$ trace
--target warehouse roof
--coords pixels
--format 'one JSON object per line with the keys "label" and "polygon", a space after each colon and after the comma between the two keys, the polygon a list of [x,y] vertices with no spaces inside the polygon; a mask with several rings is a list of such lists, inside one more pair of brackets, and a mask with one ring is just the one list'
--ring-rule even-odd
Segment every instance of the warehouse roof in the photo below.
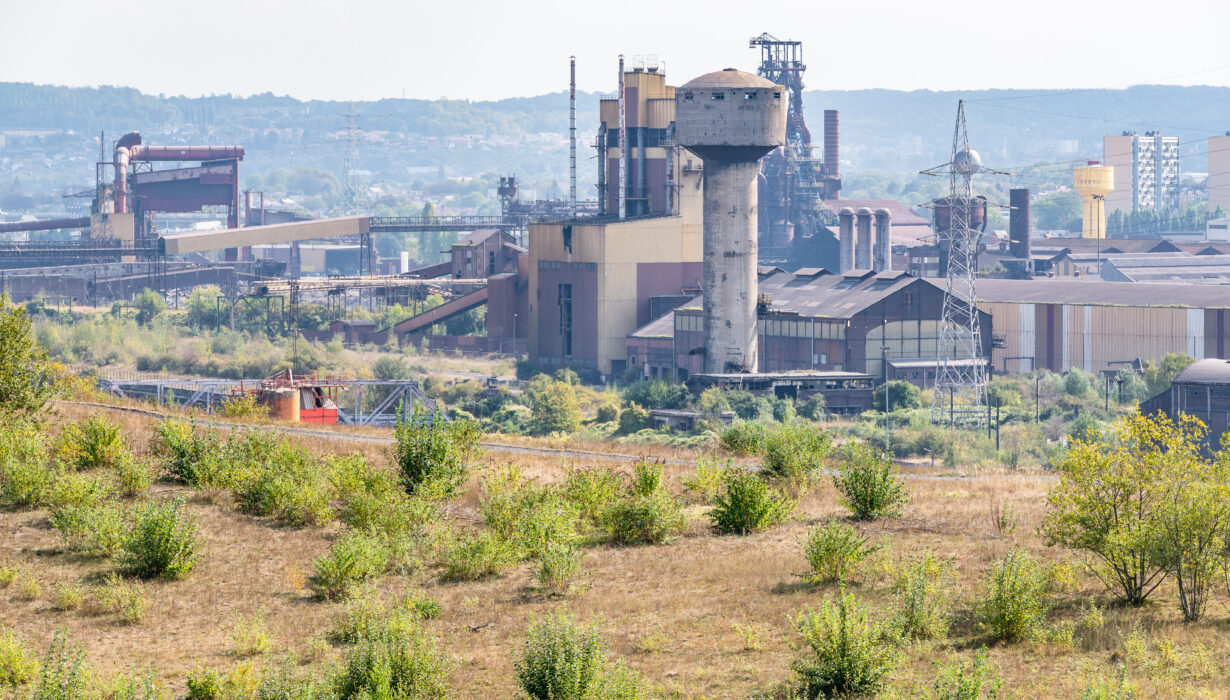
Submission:
{"label": "warehouse roof", "polygon": [[1230,361],[1211,358],[1197,361],[1183,370],[1174,378],[1173,383],[1220,384],[1230,384]]}
{"label": "warehouse roof", "polygon": [[[1230,308],[1230,293],[1223,287],[1208,285],[1170,284],[1163,283],[1147,284],[1093,280],[1074,280],[1052,279],[1017,280],[986,279],[977,281],[977,293],[980,301],[994,303],[1037,303],[1115,306],[1201,308]],[[943,280],[927,280],[942,289]]]}

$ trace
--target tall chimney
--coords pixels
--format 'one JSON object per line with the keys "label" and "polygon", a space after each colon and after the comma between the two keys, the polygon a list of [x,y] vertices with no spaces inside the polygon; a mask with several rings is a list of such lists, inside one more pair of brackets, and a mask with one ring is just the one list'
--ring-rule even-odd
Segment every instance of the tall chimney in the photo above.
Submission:
{"label": "tall chimney", "polygon": [[572,219],[576,217],[577,198],[576,149],[576,75],[575,69],[576,63],[575,56],[570,56],[570,179],[569,214]]}
{"label": "tall chimney", "polygon": [[854,268],[854,249],[855,245],[854,222],[855,211],[849,207],[843,207],[839,213],[839,272],[844,273]]}
{"label": "tall chimney", "polygon": [[891,212],[885,208],[880,208],[875,211],[875,250],[874,271],[879,272],[892,270],[891,253]]}
{"label": "tall chimney", "polygon": [[618,218],[623,220],[626,216],[626,181],[627,159],[626,123],[625,114],[626,107],[625,98],[624,69],[624,56],[619,54],[619,101],[618,105],[619,117],[619,135],[618,200]]}
{"label": "tall chimney", "polygon": [[757,186],[760,156],[785,143],[786,109],[783,88],[759,76],[728,69],[699,77],[676,89],[676,136],[679,144],[702,157],[704,164],[702,269],[704,356],[705,373],[753,372],[757,365],[758,252],[757,247]]}
{"label": "tall chimney", "polygon": [[1030,190],[1024,188],[1010,189],[1009,240],[1009,251],[1014,258],[1023,259],[1029,258],[1031,254],[1030,227]]}
{"label": "tall chimney", "polygon": [[857,212],[857,241],[855,249],[855,270],[870,270],[872,266],[872,211],[866,207],[860,207]]}

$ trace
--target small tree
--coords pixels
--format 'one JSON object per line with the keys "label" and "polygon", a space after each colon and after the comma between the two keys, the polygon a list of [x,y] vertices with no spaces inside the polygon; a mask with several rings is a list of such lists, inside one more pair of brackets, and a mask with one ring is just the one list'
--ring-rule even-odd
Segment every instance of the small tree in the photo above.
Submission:
{"label": "small tree", "polygon": [[831,445],[831,438],[827,432],[816,425],[801,422],[782,426],[767,432],[764,439],[764,468],[768,474],[779,477],[792,478],[808,477],[821,467]]}
{"label": "small tree", "polygon": [[463,419],[446,421],[439,412],[428,413],[417,405],[409,421],[398,423],[395,430],[396,441],[395,456],[401,475],[401,481],[408,494],[413,495],[428,484],[442,495],[451,495],[464,481],[468,473],[470,463],[479,449],[480,430],[475,422]]}
{"label": "small tree", "polygon": [[166,301],[162,295],[147,288],[136,296],[134,305],[137,309],[136,321],[141,325],[147,325],[167,308]]}
{"label": "small tree", "polygon": [[1214,461],[1194,460],[1189,472],[1177,475],[1169,498],[1160,509],[1155,535],[1156,559],[1177,581],[1180,609],[1185,621],[1197,621],[1202,617],[1216,571],[1225,559],[1227,547],[1227,533],[1230,528],[1230,452],[1222,451]]}
{"label": "small tree", "polygon": [[900,380],[893,380],[885,383],[876,388],[873,395],[873,408],[878,411],[885,411],[885,395],[887,392],[889,403],[888,412],[904,409],[913,409],[921,406],[921,393],[919,389],[908,381]]}
{"label": "small tree", "polygon": [[844,589],[834,600],[826,600],[819,611],[809,610],[796,623],[811,654],[794,662],[793,667],[800,680],[801,689],[805,698],[872,695],[883,685],[885,677],[892,671],[898,661],[898,651],[893,637],[886,626],[872,619]]}
{"label": "small tree", "polygon": [[1173,503],[1180,476],[1191,473],[1192,466],[1199,463],[1204,428],[1197,419],[1185,415],[1176,423],[1163,415],[1127,417],[1114,423],[1104,437],[1095,441],[1075,439],[1059,466],[1060,482],[1048,495],[1049,511],[1041,527],[1049,545],[1058,544],[1084,553],[1090,557],[1090,568],[1114,594],[1131,604],[1141,604],[1166,577],[1167,565],[1157,557],[1155,534],[1164,508]]}
{"label": "small tree", "polygon": [[24,308],[11,305],[6,295],[0,295],[0,423],[8,423],[3,417],[32,419],[40,415],[54,394],[50,379],[51,363],[45,349],[40,345],[32,331],[32,324]]}
{"label": "small tree", "polygon": [[533,417],[531,427],[535,434],[571,433],[580,429],[582,418],[582,413],[575,386],[567,381],[551,380],[540,374],[531,384],[527,392]]}
{"label": "small tree", "polygon": [[846,446],[841,457],[841,465],[837,474],[833,477],[835,486],[841,495],[839,501],[857,518],[865,520],[898,516],[909,497],[903,480],[896,472],[896,468],[890,457],[876,452],[864,443],[854,443]]}

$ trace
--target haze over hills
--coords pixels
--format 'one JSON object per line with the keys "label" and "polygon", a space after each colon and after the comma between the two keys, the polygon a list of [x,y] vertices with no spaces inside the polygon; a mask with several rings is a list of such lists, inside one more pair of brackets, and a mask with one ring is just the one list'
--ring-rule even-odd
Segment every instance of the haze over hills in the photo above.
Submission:
{"label": "haze over hills", "polygon": [[[873,170],[911,180],[918,170],[945,161],[950,145],[957,98],[966,98],[970,138],[989,163],[1006,169],[1034,163],[1100,158],[1103,134],[1156,129],[1181,138],[1184,171],[1205,172],[1205,139],[1230,130],[1230,87],[1138,86],[1119,90],[1002,90],[959,92],[870,90],[806,92],[805,104],[816,145],[820,145],[821,110],[840,109],[843,177]],[[0,174],[8,181],[19,178],[26,193],[53,193],[90,185],[100,130],[110,141],[127,131],[140,130],[149,143],[238,143],[247,149],[243,172],[248,175],[308,166],[339,174],[342,167],[344,115],[352,105],[334,101],[304,101],[268,93],[250,96],[168,97],[120,87],[76,88],[0,82],[0,129],[10,132],[0,156]],[[513,173],[530,186],[564,185],[567,175],[568,98],[563,91],[542,96],[491,101],[390,99],[352,104],[363,133],[359,162],[372,181],[395,185],[437,181],[446,176],[477,176],[486,173]],[[592,192],[594,181],[591,144],[597,123],[597,93],[578,93],[579,191]],[[52,132],[36,136],[11,133],[24,130]]]}

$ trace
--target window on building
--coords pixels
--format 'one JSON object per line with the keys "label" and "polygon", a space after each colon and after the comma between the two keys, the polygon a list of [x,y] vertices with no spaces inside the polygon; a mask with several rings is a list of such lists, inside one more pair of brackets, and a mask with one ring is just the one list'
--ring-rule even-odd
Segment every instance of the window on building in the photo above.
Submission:
{"label": "window on building", "polygon": [[558,284],[558,300],[560,312],[560,331],[563,341],[563,353],[565,357],[571,357],[572,353],[572,284]]}
{"label": "window on building", "polygon": [[711,94],[711,100],[715,101],[719,101],[724,100],[724,94],[720,92],[715,92]]}
{"label": "window on building", "polygon": [[755,92],[749,91],[750,92],[745,92],[745,100],[752,100],[756,99],[757,95]]}
{"label": "window on building", "polygon": [[563,244],[568,253],[572,252],[572,225],[566,225],[562,227]]}
{"label": "window on building", "polygon": [[496,259],[496,255],[494,251],[488,251],[488,257],[487,274],[491,275],[495,273]]}

